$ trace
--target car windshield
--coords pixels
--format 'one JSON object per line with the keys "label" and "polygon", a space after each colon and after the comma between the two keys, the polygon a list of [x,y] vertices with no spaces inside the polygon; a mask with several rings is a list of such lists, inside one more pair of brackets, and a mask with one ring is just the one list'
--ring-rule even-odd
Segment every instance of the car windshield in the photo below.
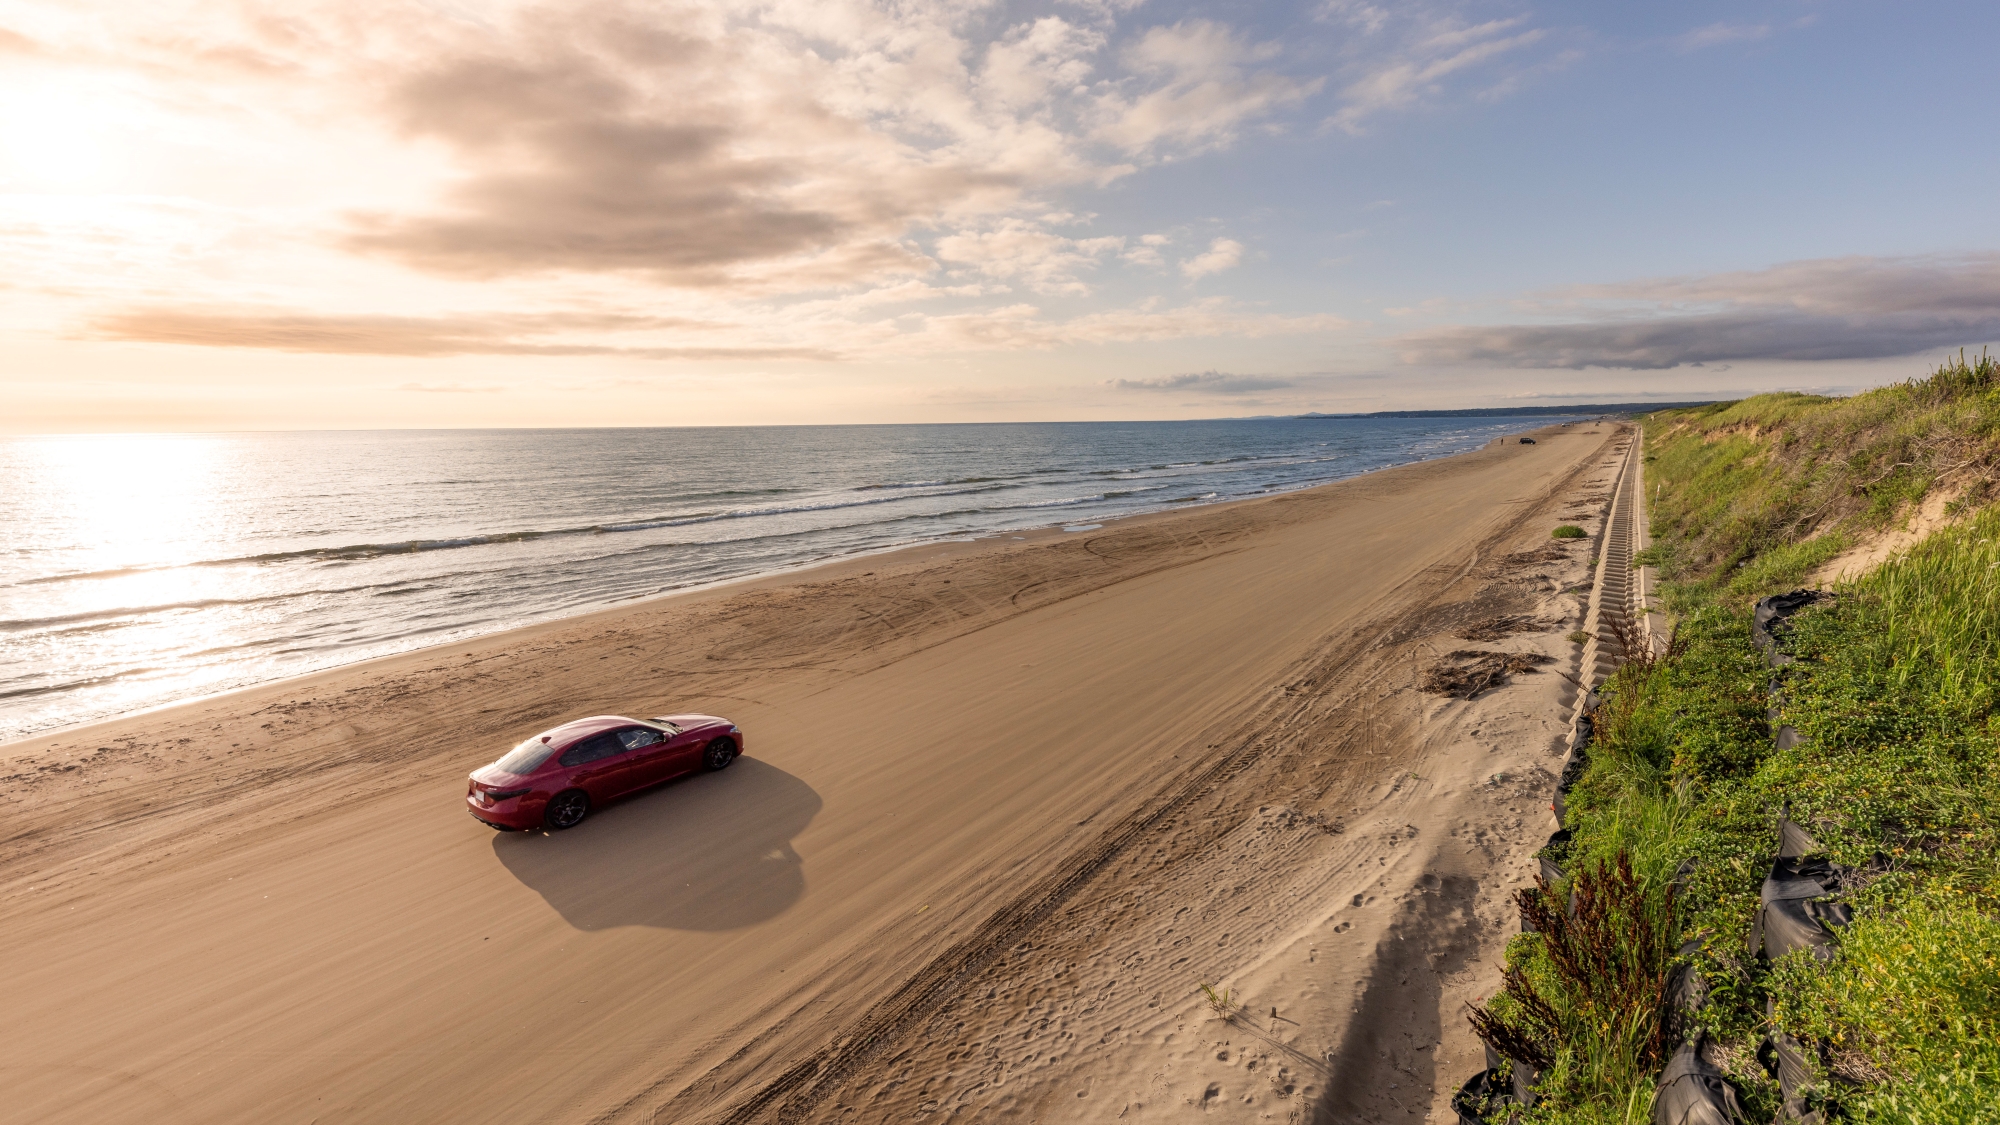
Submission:
{"label": "car windshield", "polygon": [[517,775],[528,775],[538,768],[555,752],[555,746],[537,737],[523,742],[495,763],[500,770]]}

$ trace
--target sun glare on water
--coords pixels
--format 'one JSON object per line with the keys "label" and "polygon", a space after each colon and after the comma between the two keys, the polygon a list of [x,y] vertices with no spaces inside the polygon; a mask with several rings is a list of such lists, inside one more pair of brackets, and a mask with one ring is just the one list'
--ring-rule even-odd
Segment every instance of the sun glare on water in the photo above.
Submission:
{"label": "sun glare on water", "polygon": [[21,443],[30,489],[51,532],[60,529],[65,539],[46,544],[51,549],[61,542],[80,568],[95,571],[166,564],[190,559],[219,531],[218,472],[223,443],[217,439],[164,435],[108,435],[51,438]]}
{"label": "sun glare on water", "polygon": [[93,639],[82,649],[101,673],[106,646],[151,656],[141,665],[130,665],[98,690],[112,698],[168,675],[197,687],[203,678],[199,662],[187,658],[208,647],[196,608],[213,602],[243,599],[241,571],[177,565],[226,555],[234,534],[228,520],[227,470],[230,457],[224,440],[204,437],[115,435],[32,439],[9,443],[8,474],[17,488],[12,501],[29,506],[12,514],[16,536],[7,553],[4,618],[37,625],[23,642],[51,646],[38,656],[52,684],[75,682],[62,657],[84,633]]}

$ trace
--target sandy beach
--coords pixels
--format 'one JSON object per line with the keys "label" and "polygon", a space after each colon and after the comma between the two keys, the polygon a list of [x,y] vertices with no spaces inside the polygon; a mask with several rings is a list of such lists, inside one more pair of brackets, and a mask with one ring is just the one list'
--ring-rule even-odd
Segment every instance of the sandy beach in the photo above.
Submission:
{"label": "sandy beach", "polygon": [[[1168,1121],[1205,1113],[1248,1121],[1442,1121],[1451,1089],[1480,1065],[1463,1006],[1499,984],[1498,953],[1517,922],[1507,897],[1552,827],[1545,803],[1569,706],[1592,540],[1551,541],[1559,521],[1595,530],[1630,430],[1609,423],[1551,427],[1514,442],[1285,495],[1027,535],[915,548],[424,650],[0,747],[8,814],[0,856],[0,944],[12,961],[0,1076],[21,1119],[54,1122],[659,1122],[907,1120]],[[567,834],[495,834],[463,811],[465,775],[516,741],[567,717],[719,713],[743,726],[749,755],[733,767],[620,802]],[[1424,673],[1474,650],[1552,657],[1467,701],[1419,690]],[[1229,990],[1236,1018],[1219,1020],[1200,985]]]}

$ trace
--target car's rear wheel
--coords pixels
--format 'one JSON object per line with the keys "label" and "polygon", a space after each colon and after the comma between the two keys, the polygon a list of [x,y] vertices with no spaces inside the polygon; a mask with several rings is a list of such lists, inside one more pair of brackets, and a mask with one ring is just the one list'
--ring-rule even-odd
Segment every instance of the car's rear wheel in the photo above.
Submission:
{"label": "car's rear wheel", "polygon": [[582,791],[573,789],[562,792],[551,798],[545,810],[544,820],[547,827],[553,830],[562,830],[574,827],[585,819],[590,811],[590,801],[588,795]]}
{"label": "car's rear wheel", "polygon": [[703,759],[704,767],[710,771],[717,771],[727,768],[738,756],[736,745],[729,737],[718,737],[710,742],[705,749]]}

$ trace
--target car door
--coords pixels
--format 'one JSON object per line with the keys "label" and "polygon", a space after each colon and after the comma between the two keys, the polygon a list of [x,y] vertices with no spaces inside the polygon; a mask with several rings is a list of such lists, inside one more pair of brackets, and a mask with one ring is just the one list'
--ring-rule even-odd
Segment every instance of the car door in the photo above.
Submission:
{"label": "car door", "polygon": [[594,801],[602,802],[631,789],[630,774],[635,758],[612,732],[606,732],[588,738],[564,750],[559,765],[571,770],[570,783],[585,790]]}
{"label": "car door", "polygon": [[706,735],[702,732],[678,732],[671,738],[663,755],[667,763],[666,777],[673,777],[692,772],[701,768],[703,751]]}
{"label": "car door", "polygon": [[634,727],[620,730],[615,733],[633,760],[629,773],[630,788],[636,789],[663,781],[683,771],[675,766],[675,744],[667,732],[650,727]]}

